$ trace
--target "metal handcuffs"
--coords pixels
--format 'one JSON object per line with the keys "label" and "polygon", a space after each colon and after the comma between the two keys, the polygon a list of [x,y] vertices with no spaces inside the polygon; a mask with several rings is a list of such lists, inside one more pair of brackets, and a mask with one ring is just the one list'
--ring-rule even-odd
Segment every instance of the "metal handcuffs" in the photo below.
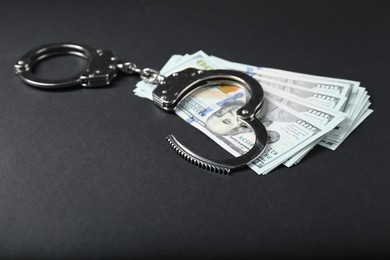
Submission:
{"label": "metal handcuffs", "polygon": [[[28,52],[19,59],[15,65],[16,74],[26,83],[39,88],[51,89],[65,88],[80,85],[86,87],[106,86],[117,76],[118,72],[129,74],[137,73],[145,82],[158,84],[153,93],[153,102],[162,109],[166,111],[173,111],[181,100],[196,88],[215,82],[223,84],[236,84],[244,87],[249,91],[250,97],[247,103],[237,110],[237,116],[242,124],[253,129],[256,139],[252,148],[246,153],[238,157],[227,159],[209,159],[198,155],[182,144],[171,134],[166,139],[178,154],[195,165],[211,171],[227,174],[232,170],[245,166],[257,158],[264,150],[267,140],[267,132],[264,126],[255,116],[260,110],[263,99],[263,90],[258,81],[244,73],[232,70],[201,70],[190,68],[174,73],[166,77],[162,76],[158,71],[148,68],[140,69],[133,63],[119,63],[117,58],[112,51],[91,48],[89,45],[69,43],[43,45]],[[43,59],[57,55],[74,55],[83,57],[87,60],[87,64],[81,72],[70,78],[56,80],[39,78],[32,73],[33,66]]]}

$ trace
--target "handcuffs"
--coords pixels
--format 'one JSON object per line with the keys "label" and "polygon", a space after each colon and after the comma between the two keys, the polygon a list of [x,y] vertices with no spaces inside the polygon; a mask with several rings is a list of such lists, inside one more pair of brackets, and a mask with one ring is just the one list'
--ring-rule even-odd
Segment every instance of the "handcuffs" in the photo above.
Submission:
{"label": "handcuffs", "polygon": [[[192,91],[197,88],[213,82],[224,84],[236,84],[242,86],[250,92],[250,98],[237,112],[237,116],[242,124],[253,129],[256,139],[252,148],[246,153],[234,158],[226,159],[209,159],[197,154],[182,144],[172,135],[167,136],[167,140],[174,150],[182,157],[196,166],[218,173],[229,174],[231,170],[241,168],[252,162],[261,155],[265,148],[267,141],[267,132],[264,126],[255,116],[261,108],[264,93],[261,86],[257,80],[242,72],[231,70],[201,70],[193,68],[188,68],[165,77],[155,70],[148,68],[140,69],[132,62],[120,63],[114,53],[108,50],[95,49],[87,45],[70,43],[62,43],[58,44],[49,44],[34,49],[26,53],[16,62],[15,67],[16,74],[26,83],[38,88],[49,89],[60,89],[80,85],[84,87],[96,87],[109,85],[112,80],[120,73],[131,74],[137,74],[148,83],[158,84],[153,93],[153,102],[162,109],[166,111],[172,111],[177,107],[178,103]],[[58,55],[74,55],[83,57],[87,62],[83,70],[76,75],[65,79],[45,79],[37,77],[32,71],[33,66],[46,58]]]}

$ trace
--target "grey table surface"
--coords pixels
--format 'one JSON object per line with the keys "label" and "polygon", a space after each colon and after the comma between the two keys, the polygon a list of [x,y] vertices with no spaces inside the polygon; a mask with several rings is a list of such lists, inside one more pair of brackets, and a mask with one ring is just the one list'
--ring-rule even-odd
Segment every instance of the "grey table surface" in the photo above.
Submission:
{"label": "grey table surface", "polygon": [[[105,257],[289,257],[385,256],[390,254],[390,221],[389,133],[390,5],[384,1],[102,1],[2,1],[0,8],[0,258]],[[173,132],[202,151],[219,150],[216,145],[175,115],[164,112],[147,100],[136,97],[132,92],[138,79],[134,77],[117,78],[110,87],[95,89],[74,89],[67,91],[43,91],[25,85],[14,73],[13,64],[26,51],[44,43],[79,42],[98,48],[114,50],[120,59],[133,61],[142,66],[161,68],[171,55],[189,53],[199,50],[234,61],[313,74],[357,80],[369,91],[375,112],[334,152],[318,147],[300,164],[291,168],[279,167],[269,175],[258,176],[248,168],[229,176],[208,173],[179,158],[166,143],[165,136]],[[54,78],[73,73],[83,65],[79,58],[58,58],[39,66],[39,72]]]}

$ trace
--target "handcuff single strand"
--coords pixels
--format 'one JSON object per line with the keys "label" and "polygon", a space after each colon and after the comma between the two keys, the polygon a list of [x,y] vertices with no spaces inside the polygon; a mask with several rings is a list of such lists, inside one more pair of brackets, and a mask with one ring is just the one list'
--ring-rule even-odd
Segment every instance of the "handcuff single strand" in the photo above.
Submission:
{"label": "handcuff single strand", "polygon": [[[138,74],[143,81],[158,85],[153,92],[153,102],[162,109],[166,111],[173,111],[181,101],[191,92],[199,87],[216,83],[221,84],[235,84],[243,87],[250,92],[250,98],[237,112],[238,119],[242,125],[252,128],[255,135],[255,142],[251,149],[240,156],[229,159],[209,159],[197,154],[182,144],[172,135],[167,136],[168,142],[179,155],[195,165],[207,170],[225,174],[229,174],[231,170],[240,168],[252,162],[261,155],[265,148],[267,141],[267,132],[264,126],[255,116],[261,108],[264,93],[259,82],[245,73],[232,70],[201,70],[193,68],[188,68],[165,77],[155,70],[148,68],[140,69],[132,62],[119,63],[115,53],[108,50],[96,49],[84,44],[66,43],[45,45],[29,51],[18,60],[15,65],[16,74],[26,83],[38,88],[49,89],[60,89],[80,85],[84,87],[96,87],[109,85],[114,78],[120,73],[131,74]],[[73,77],[62,79],[44,79],[37,76],[32,72],[32,67],[42,60],[56,55],[74,55],[82,57],[88,61],[82,71]]]}

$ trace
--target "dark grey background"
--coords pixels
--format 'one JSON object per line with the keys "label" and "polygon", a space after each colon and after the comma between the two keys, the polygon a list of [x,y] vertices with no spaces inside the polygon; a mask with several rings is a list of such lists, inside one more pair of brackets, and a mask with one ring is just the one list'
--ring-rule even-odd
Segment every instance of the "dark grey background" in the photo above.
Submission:
{"label": "dark grey background", "polygon": [[[384,256],[390,254],[389,196],[390,192],[389,106],[390,8],[387,1],[161,1],[2,1],[0,7],[0,257],[109,257],[132,256],[145,257],[168,256],[230,257],[269,256],[276,257],[325,256]],[[369,90],[375,111],[334,153],[318,147],[299,165],[290,169],[279,167],[267,176],[258,176],[248,168],[227,177],[209,173],[188,164],[174,153],[163,139],[168,133],[175,133],[184,141],[204,151],[218,149],[216,145],[173,114],[165,113],[147,100],[132,95],[137,77],[118,78],[109,88],[49,92],[28,87],[14,74],[13,64],[27,50],[49,42],[82,42],[97,48],[114,50],[121,59],[134,61],[141,66],[160,68],[172,54],[191,53],[201,49],[211,54],[240,62],[301,72],[358,80]],[[53,59],[38,68],[38,72],[55,77],[76,72],[83,64],[78,58]]]}

